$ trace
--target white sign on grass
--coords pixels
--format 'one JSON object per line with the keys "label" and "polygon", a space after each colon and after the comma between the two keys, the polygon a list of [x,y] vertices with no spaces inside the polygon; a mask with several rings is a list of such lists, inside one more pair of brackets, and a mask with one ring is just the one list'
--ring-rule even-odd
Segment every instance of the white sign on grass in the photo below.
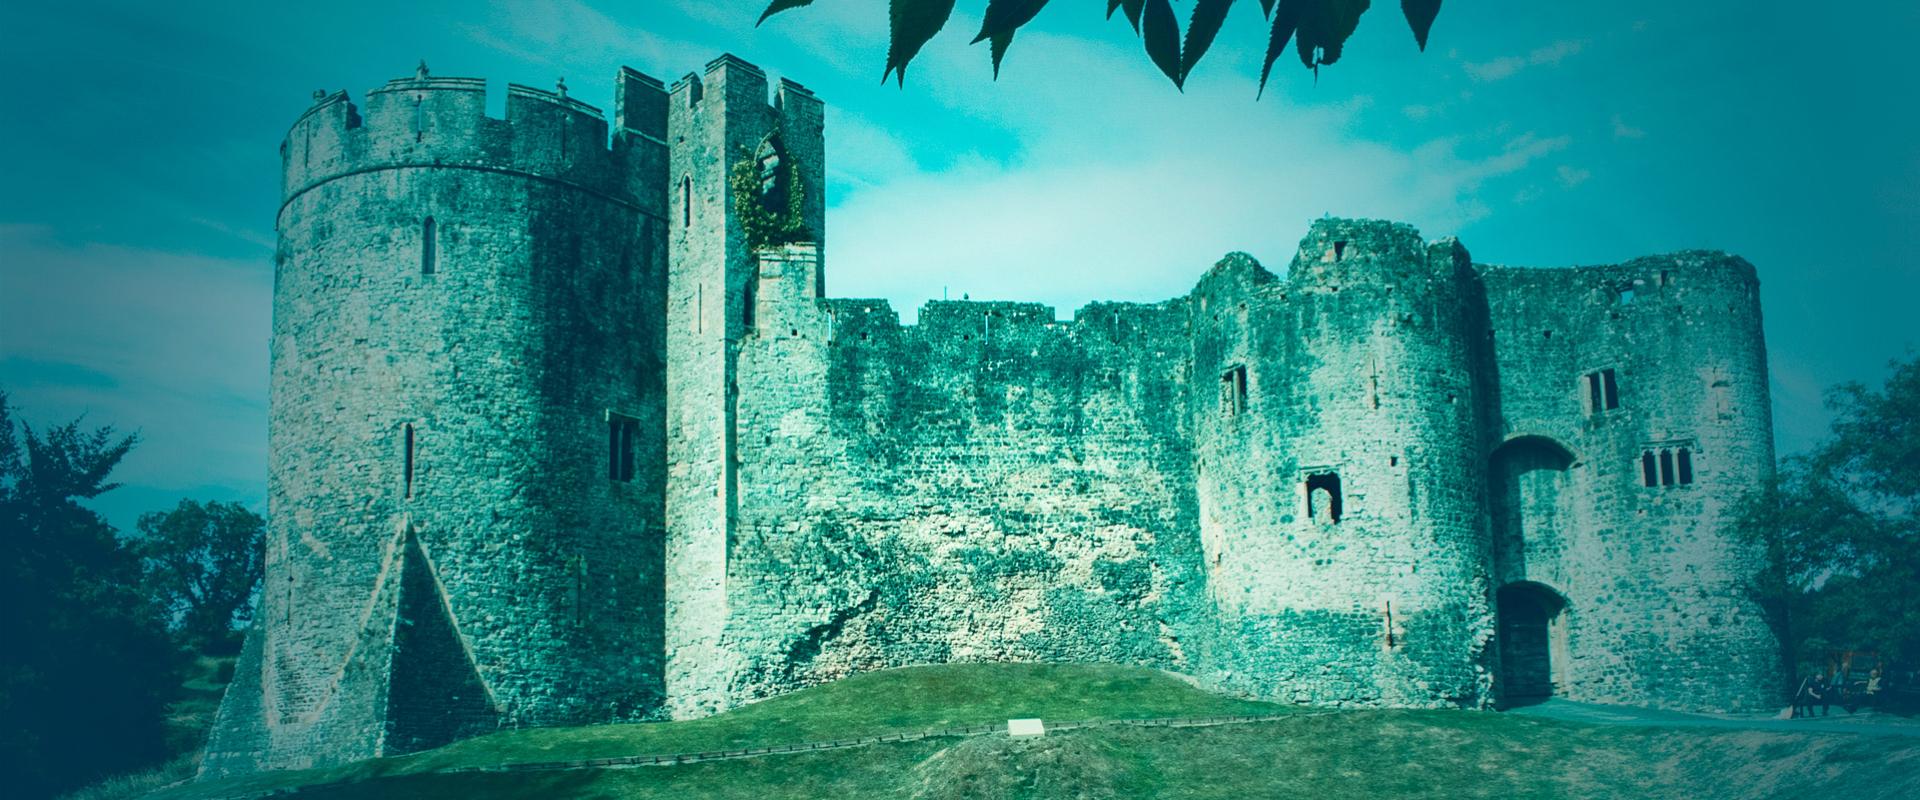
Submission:
{"label": "white sign on grass", "polygon": [[1045,731],[1042,719],[1009,719],[1008,724],[1008,734],[1013,737],[1023,737],[1044,735]]}

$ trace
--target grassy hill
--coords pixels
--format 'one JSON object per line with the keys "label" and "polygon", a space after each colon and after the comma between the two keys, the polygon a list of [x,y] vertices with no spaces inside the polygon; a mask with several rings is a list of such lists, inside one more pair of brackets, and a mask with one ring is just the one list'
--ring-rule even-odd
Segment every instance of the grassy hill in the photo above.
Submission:
{"label": "grassy hill", "polygon": [[[700,721],[507,731],[407,757],[378,759],[326,770],[272,774],[172,789],[157,797],[204,798],[300,785],[299,798],[530,798],[541,797],[704,798],[1095,798],[1402,797],[1735,798],[1787,796],[1920,797],[1920,738],[1756,731],[1684,730],[1583,725],[1501,714],[1459,711],[1355,711],[1319,715],[1206,693],[1167,673],[1128,667],[1069,665],[949,665],[878,672],[795,693]],[[1053,733],[1039,739],[1012,740],[1000,735],[933,738],[844,749],[677,765],[524,772],[445,772],[461,768],[752,747],[925,731],[1026,717],[1067,720],[1286,714],[1277,720],[1202,728],[1101,727]]]}

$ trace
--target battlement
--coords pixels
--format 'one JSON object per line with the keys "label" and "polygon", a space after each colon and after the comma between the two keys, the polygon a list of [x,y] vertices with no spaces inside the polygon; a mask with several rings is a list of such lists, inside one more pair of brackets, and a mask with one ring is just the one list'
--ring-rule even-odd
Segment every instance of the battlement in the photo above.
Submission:
{"label": "battlement", "polygon": [[1734,315],[1756,310],[1759,282],[1754,266],[1742,258],[1719,251],[1688,250],[1668,254],[1640,257],[1615,265],[1588,265],[1559,268],[1473,264],[1473,268],[1489,286],[1521,286],[1571,302],[1576,308],[1605,309],[1616,316],[1628,307],[1649,308],[1658,297],[1674,311],[1686,311],[1690,306],[1703,304]]}
{"label": "battlement", "polygon": [[664,132],[664,90],[660,82],[627,68],[620,72],[618,88],[622,130],[643,134],[639,137],[617,136],[609,143],[609,124],[600,109],[567,96],[564,81],[553,92],[511,83],[507,88],[504,118],[488,117],[486,82],[480,78],[431,77],[423,66],[414,77],[394,79],[366,94],[363,107],[356,106],[344,91],[316,95],[316,103],[295,122],[283,144],[283,197],[288,200],[319,184],[342,176],[383,169],[410,168],[473,169],[563,182],[634,205],[653,190],[634,183],[632,166],[644,157],[633,150],[658,145]]}
{"label": "battlement", "polygon": [[716,85],[724,85],[727,96],[732,99],[757,98],[785,119],[809,115],[816,119],[823,114],[824,104],[813,92],[800,83],[784,77],[769,91],[766,73],[755,65],[731,54],[724,54],[707,63],[702,73],[690,72],[678,79],[668,91],[674,103],[684,108],[697,108],[705,99],[709,90]]}

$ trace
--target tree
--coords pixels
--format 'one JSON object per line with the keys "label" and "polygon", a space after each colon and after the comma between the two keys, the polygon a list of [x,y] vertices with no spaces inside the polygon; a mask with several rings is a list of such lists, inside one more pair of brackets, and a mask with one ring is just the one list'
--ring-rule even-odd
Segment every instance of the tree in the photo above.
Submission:
{"label": "tree", "polygon": [[0,609],[0,773],[8,776],[7,791],[15,796],[42,797],[106,776],[147,766],[165,758],[165,709],[177,688],[178,654],[166,633],[162,610],[141,591],[140,560],[101,516],[79,504],[115,487],[107,478],[137,439],[116,436],[110,427],[82,430],[79,420],[39,433],[13,421],[5,393],[0,392]]}
{"label": "tree", "polygon": [[[1370,0],[1259,0],[1261,11],[1271,22],[1260,83],[1262,93],[1274,64],[1292,41],[1301,64],[1317,74],[1320,66],[1336,63],[1363,14],[1370,8]],[[1179,24],[1169,0],[1107,0],[1107,18],[1121,10],[1143,43],[1150,61],[1181,89],[1192,69],[1213,43],[1234,0],[1195,0],[1183,44]],[[903,85],[905,68],[927,42],[944,27],[954,9],[955,0],[889,0],[890,44],[882,81],[892,76]],[[988,0],[982,25],[972,43],[987,41],[995,77],[1017,30],[1031,21],[1049,0]],[[1441,0],[1401,0],[1402,11],[1422,52],[1439,11]],[[815,0],[772,0],[758,20],[762,23],[776,13],[811,5]]]}
{"label": "tree", "polygon": [[164,605],[184,642],[199,649],[226,650],[233,644],[235,623],[249,621],[252,607],[251,599],[261,579],[264,565],[263,540],[264,520],[238,503],[181,501],[173,511],[143,513],[137,524],[143,536],[137,548],[145,561],[146,581],[151,593]]}
{"label": "tree", "polygon": [[1890,659],[1920,659],[1920,356],[1894,363],[1884,387],[1877,391],[1853,382],[1829,390],[1828,405],[1836,415],[1829,435],[1808,455],[1783,459],[1775,479],[1745,500],[1735,518],[1739,532],[1766,548],[1766,566],[1751,582],[1753,594],[1761,601],[1794,662],[1819,662],[1825,645],[1844,649],[1877,649]]}

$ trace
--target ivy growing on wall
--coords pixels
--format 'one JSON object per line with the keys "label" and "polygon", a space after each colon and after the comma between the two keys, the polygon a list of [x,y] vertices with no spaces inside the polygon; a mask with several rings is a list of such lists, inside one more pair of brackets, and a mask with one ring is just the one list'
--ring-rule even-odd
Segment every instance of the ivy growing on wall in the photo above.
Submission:
{"label": "ivy growing on wall", "polygon": [[733,163],[729,175],[729,186],[735,211],[744,233],[749,251],[757,251],[812,240],[814,235],[804,222],[804,178],[784,153],[779,153],[778,176],[771,193],[763,193],[760,152],[772,145],[773,139],[770,135],[756,151],[741,151],[741,157]]}

